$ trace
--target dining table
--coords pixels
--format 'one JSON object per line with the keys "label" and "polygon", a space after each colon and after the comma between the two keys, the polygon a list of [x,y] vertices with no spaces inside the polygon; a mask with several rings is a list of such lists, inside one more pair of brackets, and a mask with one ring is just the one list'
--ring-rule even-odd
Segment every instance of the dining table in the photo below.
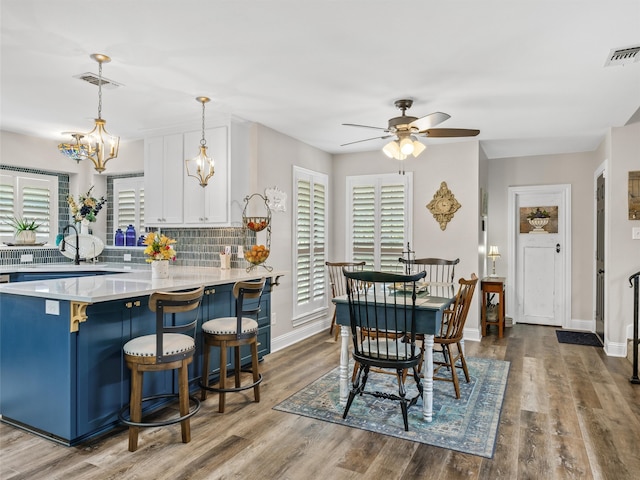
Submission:
{"label": "dining table", "polygon": [[[426,291],[418,293],[416,300],[416,333],[424,334],[423,383],[423,417],[426,422],[431,422],[433,418],[433,356],[434,336],[438,334],[444,312],[455,300],[454,283],[443,283],[429,282]],[[340,325],[341,335],[341,347],[339,371],[340,395],[340,403],[346,405],[349,392],[349,345],[351,338],[350,320],[348,296],[344,295],[333,298],[336,310],[336,323]]]}

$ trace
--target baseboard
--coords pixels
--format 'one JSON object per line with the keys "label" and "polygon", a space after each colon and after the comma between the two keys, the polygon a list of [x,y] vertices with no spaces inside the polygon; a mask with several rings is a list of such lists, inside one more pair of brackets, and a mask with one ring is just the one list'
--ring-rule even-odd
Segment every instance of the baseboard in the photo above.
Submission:
{"label": "baseboard", "polygon": [[477,341],[477,342],[481,341],[480,329],[478,328],[465,328],[464,330],[463,337],[465,341]]}
{"label": "baseboard", "polygon": [[616,342],[605,341],[605,345],[604,348],[605,352],[608,356],[617,357],[627,357],[627,342],[622,343]]}
{"label": "baseboard", "polygon": [[311,321],[297,328],[292,331],[271,339],[271,352],[275,352],[281,350],[320,332],[325,331],[327,332],[327,337],[330,337],[329,332],[331,317],[327,317]]}
{"label": "baseboard", "polygon": [[575,319],[571,318],[568,325],[563,327],[564,329],[582,331],[595,332],[595,320],[589,320]]}

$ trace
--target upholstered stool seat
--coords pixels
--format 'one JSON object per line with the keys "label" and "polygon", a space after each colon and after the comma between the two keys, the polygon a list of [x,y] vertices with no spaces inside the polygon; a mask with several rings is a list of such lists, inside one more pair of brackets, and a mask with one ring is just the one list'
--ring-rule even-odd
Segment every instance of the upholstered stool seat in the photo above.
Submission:
{"label": "upholstered stool seat", "polygon": [[[237,392],[253,388],[255,403],[260,401],[259,383],[263,380],[258,368],[258,344],[257,340],[258,328],[258,321],[245,315],[253,315],[257,316],[260,310],[259,302],[265,282],[264,278],[256,282],[237,282],[234,286],[233,293],[236,299],[236,316],[218,318],[207,321],[202,326],[203,339],[204,343],[202,377],[200,384],[201,390],[201,400],[206,400],[208,391],[219,393],[219,412],[224,414],[226,393]],[[210,347],[220,347],[220,367],[218,388],[209,386],[209,372]],[[234,369],[235,387],[227,387],[226,383],[227,369],[227,350],[230,346],[234,348]],[[244,345],[249,345],[251,350],[251,370],[242,369],[241,363],[240,348]],[[252,372],[253,379],[252,383],[241,385],[241,372]],[[258,300],[251,309],[246,306],[245,300]]]}
{"label": "upholstered stool seat", "polygon": [[[199,306],[205,289],[200,287],[186,292],[157,292],[152,294],[149,301],[149,309],[156,314],[155,334],[145,335],[131,339],[123,347],[124,359],[131,372],[131,388],[130,403],[121,409],[118,416],[121,422],[129,426],[129,451],[137,451],[138,435],[140,427],[155,427],[181,423],[182,442],[187,444],[190,440],[190,417],[199,411],[200,403],[198,399],[189,395],[188,366],[192,361],[195,350],[195,331],[198,319]],[[178,394],[170,393],[162,393],[142,398],[144,372],[156,372],[178,369]],[[179,400],[179,417],[155,422],[142,421],[142,406],[145,402],[173,397]],[[129,417],[124,416],[129,409]],[[171,319],[165,321],[165,316]]]}

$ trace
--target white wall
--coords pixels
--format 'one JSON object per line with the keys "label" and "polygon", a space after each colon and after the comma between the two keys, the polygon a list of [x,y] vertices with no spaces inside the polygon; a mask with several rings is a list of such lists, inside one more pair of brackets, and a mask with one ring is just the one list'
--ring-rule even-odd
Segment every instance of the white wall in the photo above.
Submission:
{"label": "white wall", "polygon": [[[413,220],[413,237],[411,247],[416,253],[416,257],[437,257],[450,259],[461,258],[456,270],[456,280],[461,277],[469,278],[472,272],[480,276],[478,261],[479,201],[479,143],[475,141],[430,145],[421,156],[405,161],[405,170],[413,172],[414,179]],[[331,237],[332,250],[329,257],[330,261],[345,261],[346,249],[346,217],[345,212],[346,176],[357,175],[394,173],[398,171],[398,163],[387,158],[380,150],[370,152],[334,155],[332,207],[333,231]],[[440,187],[442,181],[446,182],[448,187],[462,206],[443,232],[426,206]],[[479,293],[474,296],[475,307],[470,310],[465,331],[465,339],[479,340]]]}
{"label": "white wall", "polygon": [[[272,293],[272,315],[276,313],[276,323],[271,330],[273,350],[277,350],[324,328],[325,322],[304,325],[294,330],[292,325],[293,283],[293,262],[294,240],[292,228],[292,213],[293,183],[292,171],[294,165],[331,175],[332,160],[331,155],[264,126],[256,124],[254,160],[253,164],[257,165],[256,182],[256,193],[263,194],[265,189],[276,186],[287,194],[287,211],[272,213],[272,227],[271,252],[267,263],[290,273],[280,279],[280,286],[275,287]],[[252,171],[246,174],[253,175]]]}
{"label": "white wall", "polygon": [[605,349],[609,355],[622,356],[626,355],[626,341],[628,332],[632,331],[633,317],[633,289],[629,287],[628,277],[640,270],[640,241],[631,239],[631,228],[640,226],[640,221],[628,220],[628,171],[640,171],[640,122],[623,127],[612,129],[599,152],[598,164],[608,158],[606,216],[608,217],[609,227],[605,256],[606,283],[605,304]]}

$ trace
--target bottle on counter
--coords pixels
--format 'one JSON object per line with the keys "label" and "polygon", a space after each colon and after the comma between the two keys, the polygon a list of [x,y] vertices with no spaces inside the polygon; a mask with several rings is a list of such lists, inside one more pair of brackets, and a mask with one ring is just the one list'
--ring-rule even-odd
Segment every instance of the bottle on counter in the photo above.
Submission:
{"label": "bottle on counter", "polygon": [[130,224],[127,228],[125,234],[125,245],[128,246],[136,246],[136,233],[135,228],[134,226]]}
{"label": "bottle on counter", "polygon": [[119,227],[116,231],[115,236],[115,240],[114,245],[117,246],[124,246],[124,233]]}
{"label": "bottle on counter", "polygon": [[144,242],[146,238],[145,235],[140,235],[137,242],[137,246],[146,246]]}

